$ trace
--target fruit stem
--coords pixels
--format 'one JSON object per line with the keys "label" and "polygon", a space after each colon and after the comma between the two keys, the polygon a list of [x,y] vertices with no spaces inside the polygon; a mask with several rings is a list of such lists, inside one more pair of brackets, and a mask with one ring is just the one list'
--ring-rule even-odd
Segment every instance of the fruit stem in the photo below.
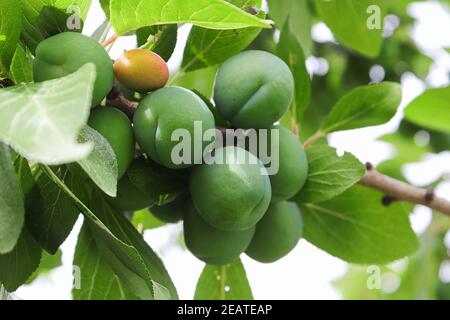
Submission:
{"label": "fruit stem", "polygon": [[102,43],[102,46],[105,48],[113,44],[119,37],[117,34],[112,35],[109,39],[108,39]]}

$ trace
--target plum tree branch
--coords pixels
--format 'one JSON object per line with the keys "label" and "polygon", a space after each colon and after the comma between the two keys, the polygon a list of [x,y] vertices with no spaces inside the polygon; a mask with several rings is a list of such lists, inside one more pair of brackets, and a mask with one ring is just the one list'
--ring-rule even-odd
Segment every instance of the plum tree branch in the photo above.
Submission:
{"label": "plum tree branch", "polygon": [[385,175],[379,172],[369,163],[367,165],[367,170],[365,176],[360,180],[360,184],[364,185],[383,192],[387,195],[382,201],[387,205],[394,201],[403,201],[426,206],[434,210],[442,213],[450,217],[450,201],[436,195],[433,190],[420,188],[408,184]]}
{"label": "plum tree branch", "polygon": [[128,100],[116,86],[113,86],[113,87],[110,93],[108,94],[107,99],[107,105],[118,109],[125,113],[132,121],[135,112],[138,106],[138,104],[139,103]]}

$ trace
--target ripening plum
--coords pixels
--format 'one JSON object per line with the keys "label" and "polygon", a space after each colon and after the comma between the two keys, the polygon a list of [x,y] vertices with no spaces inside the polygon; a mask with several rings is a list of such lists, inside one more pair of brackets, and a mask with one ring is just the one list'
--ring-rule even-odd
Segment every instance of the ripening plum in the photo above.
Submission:
{"label": "ripening plum", "polygon": [[169,69],[165,61],[157,54],[151,51],[142,49],[134,49],[124,53],[114,62],[114,74],[118,81],[124,86],[131,90],[143,93],[145,93],[159,89],[165,86],[169,78]]}

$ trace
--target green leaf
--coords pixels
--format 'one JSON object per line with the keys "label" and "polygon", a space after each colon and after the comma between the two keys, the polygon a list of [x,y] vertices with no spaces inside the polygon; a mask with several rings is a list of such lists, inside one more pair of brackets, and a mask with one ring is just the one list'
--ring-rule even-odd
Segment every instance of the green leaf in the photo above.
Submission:
{"label": "green leaf", "polygon": [[100,4],[104,12],[108,19],[110,19],[110,0],[100,0]]}
{"label": "green leaf", "polygon": [[[86,218],[85,222],[87,223],[96,242],[96,244],[103,257],[115,274],[120,278],[122,283],[136,296],[142,299],[176,299],[177,295],[176,290],[170,278],[161,261],[145,242],[142,237],[125,217],[122,213],[115,211],[102,196],[100,192],[96,192],[92,195],[88,203],[92,210],[88,209],[48,168],[44,167],[48,175],[69,194],[73,197],[82,208]],[[92,211],[96,212],[95,216]]]}
{"label": "green leaf", "polygon": [[231,264],[223,266],[218,266],[206,265],[198,281],[195,293],[194,300],[253,300],[253,297],[250,285],[243,265],[241,261],[237,260]]}
{"label": "green leaf", "polygon": [[390,120],[396,113],[397,109],[400,104],[402,96],[402,89],[399,84],[390,82],[383,82],[383,83],[359,87],[351,91],[338,101],[329,114],[322,125],[321,132],[326,133],[336,132],[384,124]]}
{"label": "green leaf", "polygon": [[[247,28],[240,30],[211,30],[196,26],[194,26],[191,31],[185,48],[182,66],[182,70],[186,71],[190,71],[220,64],[229,58],[247,48],[260,33],[261,28]],[[261,0],[228,0],[232,4],[243,9],[250,6],[261,7]],[[262,10],[258,16],[264,19],[265,15]]]}
{"label": "green leaf", "polygon": [[[316,9],[320,17],[332,31],[336,39],[346,46],[369,57],[377,57],[382,47],[383,36],[384,6],[384,0],[315,0]],[[379,25],[374,25],[373,22],[379,22]],[[377,12],[369,11],[376,8]],[[373,20],[375,17],[378,21]]]}
{"label": "green leaf", "polygon": [[149,209],[144,209],[133,214],[132,223],[134,227],[138,230],[142,231],[147,230],[158,228],[167,224],[157,218],[151,213]]}
{"label": "green leaf", "polygon": [[8,253],[13,249],[19,239],[24,221],[24,207],[23,198],[18,179],[16,175],[8,147],[2,143],[0,143],[0,254]]}
{"label": "green leaf", "polygon": [[[166,62],[170,59],[175,49],[177,41],[178,31],[178,27],[175,23],[171,25],[159,26],[147,27],[141,28],[136,31],[137,43],[139,47],[145,46],[145,48],[150,50],[156,53],[162,57]],[[146,46],[147,40],[151,35],[155,36],[156,34],[157,39],[156,43],[153,43]]]}
{"label": "green leaf", "polygon": [[15,292],[21,285],[25,283],[32,273],[36,270],[39,265],[42,251],[39,246],[28,231],[28,228],[23,228],[22,233],[16,245],[12,251],[6,254],[0,256],[0,281],[9,292]]}
{"label": "green leaf", "polygon": [[135,161],[133,165],[128,169],[127,174],[128,177],[133,186],[148,196],[151,201],[157,205],[162,205],[175,198],[185,190],[188,183],[188,173],[164,168],[154,162],[141,157],[139,161]]}
{"label": "green leaf", "polygon": [[11,79],[17,84],[24,83],[28,83],[33,82],[33,73],[32,66],[30,58],[22,47],[19,44],[17,47],[11,63],[10,72]]}
{"label": "green leaf", "polygon": [[0,301],[9,300],[9,295],[8,293],[2,284],[0,282]]}
{"label": "green leaf", "polygon": [[0,7],[0,34],[3,38],[3,41],[0,41],[0,71],[2,71],[6,74],[8,70],[19,40],[22,25],[21,12],[21,7],[17,4],[17,0],[2,0]]}
{"label": "green leaf", "polygon": [[[142,266],[151,277],[151,288],[155,299],[177,299],[178,297],[175,287],[161,260],[148,245],[143,238],[133,226],[130,221],[126,219],[124,215],[112,208],[107,201],[102,198],[100,194],[97,194],[91,203],[91,207],[98,217],[113,234],[117,235],[118,239],[131,248],[134,248],[139,258],[143,264]],[[105,257],[109,262],[110,267],[120,276],[121,271],[124,267],[122,264],[128,265],[128,261],[120,259],[115,250],[116,244],[109,240],[105,241],[98,241],[99,238],[98,227],[94,225],[93,232],[97,240],[97,244],[102,251]],[[129,288],[136,296],[137,292]],[[157,296],[162,294],[160,290],[163,290],[163,296]],[[101,239],[105,237],[100,235]],[[121,278],[124,283],[126,281]]]}
{"label": "green leaf", "polygon": [[26,45],[34,52],[38,44],[46,38],[57,33],[67,31],[67,19],[74,14],[78,14],[78,12],[74,12],[68,9],[74,4],[78,6],[81,19],[85,19],[89,10],[91,4],[91,0],[20,0],[22,8],[23,24],[23,28],[21,36]]}
{"label": "green leaf", "polygon": [[[42,168],[49,178],[68,195],[73,199],[80,208],[85,216],[85,220],[96,239],[96,244],[103,256],[108,262],[108,264],[114,272],[129,289],[135,295],[141,299],[149,300],[154,298],[153,282],[148,269],[139,251],[134,247],[119,239],[102,221],[109,221],[116,222],[116,220],[121,215],[111,209],[111,208],[102,197],[99,190],[95,195],[90,194],[90,198],[86,202],[92,209],[92,210],[81,200],[79,195],[71,191],[48,166],[42,166]],[[94,211],[103,219],[101,220],[92,212]],[[120,228],[118,234],[122,235]]]}
{"label": "green leaf", "polygon": [[419,162],[426,153],[431,153],[432,149],[430,145],[424,146],[419,146],[415,143],[414,138],[415,132],[411,132],[403,133],[400,131],[380,137],[380,141],[386,142],[392,145],[395,149],[395,153],[392,158],[383,162],[377,166],[377,170],[387,175],[396,179],[406,181],[402,171],[403,166],[408,163]]}
{"label": "green leaf", "polygon": [[450,133],[450,85],[449,87],[428,89],[421,95],[412,101],[407,107],[405,111],[405,117],[410,121],[425,128],[440,131],[446,133]]}
{"label": "green leaf", "polygon": [[93,144],[94,148],[87,158],[78,161],[78,163],[98,187],[109,196],[115,197],[117,193],[118,169],[116,156],[109,142],[99,133],[90,127],[87,126],[82,129],[80,136],[80,142],[82,143],[89,142]]}
{"label": "green leaf", "polygon": [[78,7],[80,16],[83,20],[87,17],[89,10],[91,6],[92,0],[47,0],[45,1],[50,1],[54,7],[67,11],[72,14],[73,13],[66,9],[68,9],[72,6],[74,6]]}
{"label": "green leaf", "polygon": [[318,204],[300,204],[303,215],[305,228],[305,239],[321,249],[339,258],[351,263],[362,264],[385,264],[412,254],[418,249],[418,240],[409,223],[409,212],[402,203],[394,203],[387,207],[382,204],[382,199],[384,195],[380,192],[361,186],[355,185],[344,193],[329,201]]}
{"label": "green leaf", "polygon": [[83,159],[90,153],[92,145],[87,144],[77,144],[78,132],[85,126],[90,111],[93,87],[95,79],[95,65],[87,64],[74,73],[62,78],[36,84],[25,84],[0,90],[0,139],[10,145],[20,154],[30,160],[55,165],[73,162]]}
{"label": "green leaf", "polygon": [[345,152],[343,156],[337,156],[336,149],[325,145],[312,146],[307,149],[307,155],[309,166],[309,174],[305,185],[295,199],[301,203],[319,203],[333,198],[344,192],[359,181],[364,175],[366,170],[364,165],[355,157],[350,152]]}
{"label": "green leaf", "polygon": [[222,0],[198,0],[194,1],[178,0],[147,1],[145,0],[130,0],[126,1],[118,0],[111,0],[111,22],[117,34],[122,34],[146,26],[166,24],[187,23],[191,23],[205,28],[218,29],[235,29],[249,27],[255,27],[270,28],[270,23],[253,16]]}
{"label": "green leaf", "polygon": [[40,264],[37,270],[30,276],[26,282],[26,284],[30,284],[39,277],[42,276],[49,274],[52,270],[62,265],[62,251],[58,250],[55,255],[52,255],[43,251],[40,263]]}
{"label": "green leaf", "polygon": [[22,191],[22,195],[26,195],[34,186],[36,183],[35,179],[31,171],[31,169],[26,159],[22,157],[19,156],[15,161],[14,165],[15,167],[16,173],[19,180],[20,187]]}
{"label": "green leaf", "polygon": [[200,93],[209,99],[212,97],[214,84],[215,79],[218,67],[217,66],[201,69],[186,73],[174,81],[174,85],[180,86]]}
{"label": "green leaf", "polygon": [[110,29],[110,24],[108,20],[105,20],[92,34],[90,37],[96,41],[101,43],[104,42]]}
{"label": "green leaf", "polygon": [[[70,197],[69,197],[44,174],[40,174],[37,183],[31,192],[26,196],[26,224],[34,237],[43,249],[52,254],[56,253],[58,249],[70,233],[79,215],[80,211],[73,203]],[[63,181],[70,185],[75,189],[72,184],[73,179],[67,168],[59,168],[55,173]]]}
{"label": "green leaf", "polygon": [[295,91],[292,109],[292,114],[298,123],[302,120],[303,116],[309,105],[311,97],[311,80],[306,68],[305,57],[302,47],[290,29],[288,21],[286,23],[281,33],[280,40],[277,47],[278,54],[289,66],[293,74],[295,82]]}
{"label": "green leaf", "polygon": [[280,29],[286,28],[287,23],[290,30],[295,31],[291,35],[297,39],[306,55],[310,55],[312,50],[313,40],[312,42],[311,31],[313,21],[311,11],[309,7],[308,0],[268,0],[269,12],[270,16],[275,22],[277,27]]}
{"label": "green leaf", "polygon": [[88,225],[84,224],[78,237],[73,264],[80,273],[74,272],[74,280],[75,285],[72,291],[74,300],[125,300],[134,298],[131,294],[127,292],[124,286],[117,275],[111,270],[98,248],[94,237]]}
{"label": "green leaf", "polygon": [[434,216],[433,220],[425,232],[420,238],[420,249],[414,256],[403,262],[402,267],[394,266],[380,266],[381,275],[381,289],[389,288],[389,281],[386,276],[394,274],[398,276],[399,282],[399,287],[394,291],[374,290],[367,286],[368,277],[373,276],[377,276],[374,269],[370,269],[358,266],[352,266],[348,269],[347,274],[333,283],[335,287],[341,291],[344,299],[385,300],[434,300],[439,299],[439,287],[440,283],[439,272],[442,262],[448,258],[447,251],[444,242],[445,235],[448,229],[448,224],[442,219],[448,219],[442,215],[442,218]]}

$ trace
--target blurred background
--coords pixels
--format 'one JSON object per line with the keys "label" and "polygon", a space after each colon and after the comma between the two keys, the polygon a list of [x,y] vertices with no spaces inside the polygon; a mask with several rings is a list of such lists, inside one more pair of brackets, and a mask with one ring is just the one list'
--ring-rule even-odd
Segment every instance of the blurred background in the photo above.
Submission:
{"label": "blurred background", "polygon": [[[341,152],[350,151],[363,162],[370,161],[385,173],[418,186],[434,187],[439,195],[450,199],[450,151],[450,135],[423,130],[403,120],[403,108],[427,88],[449,86],[450,77],[450,1],[421,1],[395,0],[391,15],[387,16],[384,23],[384,45],[380,57],[371,60],[360,56],[338,45],[325,24],[312,21],[311,35],[313,42],[307,56],[307,68],[313,80],[313,100],[301,130],[304,138],[313,132],[321,118],[345,92],[357,86],[386,80],[401,82],[404,93],[402,105],[396,117],[386,125],[334,134],[329,137],[329,143]],[[421,249],[415,256],[381,267],[381,289],[370,289],[366,284],[371,270],[361,266],[353,266],[333,257],[302,240],[292,254],[275,264],[264,265],[242,257],[255,299],[450,299],[450,219],[433,214],[430,209],[418,205],[410,216],[414,230],[421,238]],[[183,248],[181,236],[182,230],[181,225],[169,225],[146,231],[144,235],[146,240],[161,256],[176,285],[182,299],[192,299],[197,281],[204,265]],[[19,289],[13,296],[17,299],[71,299],[72,279],[72,260],[78,233],[82,223],[81,217],[70,236],[62,247],[62,254],[48,261],[49,266],[63,264]],[[84,34],[91,35],[106,19],[97,1],[93,1],[91,10],[85,22]],[[190,25],[183,25],[180,29],[176,51],[169,63],[173,75],[181,64],[184,46],[190,29]],[[275,31],[263,31],[252,46],[272,51],[280,34]],[[110,52],[112,58],[117,58],[124,50],[136,47],[135,36],[124,36],[117,41]],[[199,82],[215,72],[209,68],[179,79],[180,83]],[[305,31],[293,29],[293,33]]]}

